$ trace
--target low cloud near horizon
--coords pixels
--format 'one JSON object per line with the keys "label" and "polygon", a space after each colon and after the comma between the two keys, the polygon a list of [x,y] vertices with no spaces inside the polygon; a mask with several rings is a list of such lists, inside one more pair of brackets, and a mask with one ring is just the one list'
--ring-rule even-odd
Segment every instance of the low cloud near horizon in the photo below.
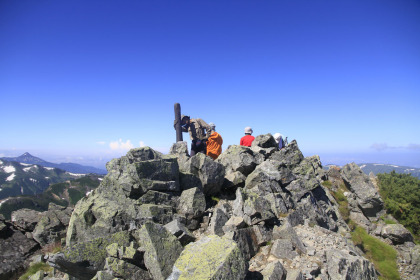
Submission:
{"label": "low cloud near horizon", "polygon": [[375,143],[370,146],[370,148],[379,151],[391,150],[398,149],[417,150],[420,150],[420,144],[416,144],[410,143],[409,145],[405,146],[390,146],[386,143]]}
{"label": "low cloud near horizon", "polygon": [[134,147],[130,140],[127,140],[125,143],[120,137],[120,139],[116,141],[110,142],[109,146],[111,149],[112,150],[129,150],[133,148]]}

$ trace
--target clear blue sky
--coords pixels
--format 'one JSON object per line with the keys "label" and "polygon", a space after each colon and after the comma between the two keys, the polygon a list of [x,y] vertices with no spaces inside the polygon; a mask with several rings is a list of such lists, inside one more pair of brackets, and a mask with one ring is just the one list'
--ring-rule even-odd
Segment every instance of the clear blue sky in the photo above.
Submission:
{"label": "clear blue sky", "polygon": [[381,0],[234,1],[203,0],[199,1],[77,0],[0,0],[0,7],[0,156],[17,156],[26,151],[47,160],[59,162],[69,161],[102,167],[108,159],[124,155],[129,147],[149,146],[165,153],[175,141],[173,106],[180,102],[183,113],[215,123],[224,140],[224,149],[231,144],[238,144],[245,126],[252,126],[255,135],[279,132],[296,141],[305,156],[319,154],[323,163],[373,162],[420,166],[420,0],[393,1]]}

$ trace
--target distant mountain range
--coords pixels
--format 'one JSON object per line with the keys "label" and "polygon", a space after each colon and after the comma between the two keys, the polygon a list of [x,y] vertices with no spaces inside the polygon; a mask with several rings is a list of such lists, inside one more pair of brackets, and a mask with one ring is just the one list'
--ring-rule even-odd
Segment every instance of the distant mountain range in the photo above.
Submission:
{"label": "distant mountain range", "polygon": [[14,161],[7,161],[1,158],[0,163],[0,200],[8,197],[22,195],[32,195],[41,193],[51,185],[49,184],[59,183],[82,177],[85,174],[74,174],[58,168],[46,167],[36,164],[22,163]]}
{"label": "distant mountain range", "polygon": [[103,176],[101,175],[90,174],[80,178],[60,183],[50,185],[45,191],[39,194],[22,196],[10,197],[0,202],[0,214],[4,215],[9,220],[12,212],[24,208],[31,209],[42,212],[48,210],[49,203],[65,206],[73,206],[82,198],[86,196],[89,192],[98,187]]}
{"label": "distant mountain range", "polygon": [[[369,175],[371,171],[375,176],[376,174],[381,173],[391,173],[394,169],[396,173],[406,174],[410,174],[414,177],[416,177],[420,179],[420,168],[409,167],[405,166],[400,166],[388,164],[366,163],[360,163],[358,165],[365,174]],[[333,165],[326,165],[327,169]]]}
{"label": "distant mountain range", "polygon": [[44,160],[34,156],[27,152],[18,157],[6,157],[0,158],[7,161],[12,161],[29,164],[36,164],[44,167],[48,167],[57,168],[70,172],[80,174],[90,174],[88,173],[100,174],[102,175],[107,173],[106,169],[101,169],[89,166],[84,166],[79,164],[73,163],[59,163],[59,164],[48,162]]}

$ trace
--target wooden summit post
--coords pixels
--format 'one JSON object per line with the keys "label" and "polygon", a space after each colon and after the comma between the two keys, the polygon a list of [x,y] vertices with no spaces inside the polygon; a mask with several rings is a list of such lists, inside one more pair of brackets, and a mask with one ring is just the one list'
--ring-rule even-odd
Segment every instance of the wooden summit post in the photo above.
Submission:
{"label": "wooden summit post", "polygon": [[179,102],[174,104],[175,120],[176,140],[176,142],[183,141],[183,139],[181,127],[181,110]]}

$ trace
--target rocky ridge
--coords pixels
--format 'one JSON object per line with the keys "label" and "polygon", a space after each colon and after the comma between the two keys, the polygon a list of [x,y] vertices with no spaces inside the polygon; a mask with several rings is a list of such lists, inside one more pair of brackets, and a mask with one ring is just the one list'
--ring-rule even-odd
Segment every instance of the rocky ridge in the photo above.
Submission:
{"label": "rocky ridge", "polygon": [[[251,148],[234,145],[230,146],[215,161],[201,153],[189,158],[186,142],[179,142],[173,145],[169,155],[161,154],[147,147],[130,150],[126,156],[110,161],[107,165],[108,174],[97,189],[78,202],[73,211],[52,206],[48,213],[39,214],[48,222],[41,222],[36,213],[14,213],[16,218],[11,221],[0,220],[0,246],[11,246],[10,231],[24,232],[23,236],[36,246],[19,254],[23,260],[41,248],[45,248],[65,235],[62,252],[42,254],[42,259],[55,268],[53,272],[37,274],[38,279],[290,279],[377,279],[379,275],[372,263],[365,258],[362,251],[350,240],[350,229],[340,213],[338,203],[330,192],[344,185],[348,191],[345,195],[349,203],[349,216],[353,221],[398,250],[401,279],[418,279],[420,275],[419,246],[414,244],[411,234],[399,224],[385,225],[379,217],[384,216],[383,203],[374,184],[354,163],[340,169],[331,167],[328,172],[323,169],[318,155],[304,158],[295,140],[279,151],[273,137],[269,134],[257,136]],[[0,272],[0,279],[13,274],[10,270]],[[55,239],[41,232],[57,232]],[[332,185],[328,188],[324,186],[326,180]]]}

